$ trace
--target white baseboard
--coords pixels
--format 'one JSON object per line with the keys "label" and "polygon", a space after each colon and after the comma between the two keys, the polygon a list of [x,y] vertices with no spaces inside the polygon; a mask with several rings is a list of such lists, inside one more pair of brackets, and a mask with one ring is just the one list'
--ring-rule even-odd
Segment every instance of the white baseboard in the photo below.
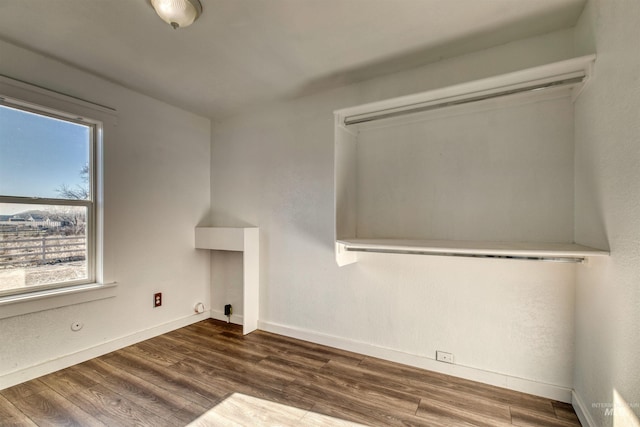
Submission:
{"label": "white baseboard", "polygon": [[456,364],[450,364],[437,361],[433,358],[408,353],[367,343],[354,341],[344,338],[320,333],[312,331],[264,321],[259,321],[259,329],[270,332],[358,353],[365,355],[408,365],[461,378],[531,394],[568,403],[572,403],[572,389],[565,387],[530,380]]}
{"label": "white baseboard", "polygon": [[595,427],[596,425],[587,408],[588,408],[578,394],[574,390],[572,393],[572,399],[571,403],[583,427]]}
{"label": "white baseboard", "polygon": [[145,340],[191,324],[205,319],[210,317],[210,311],[206,309],[203,313],[191,315],[181,318],[144,330],[122,337],[82,350],[6,374],[0,376],[0,390],[16,385],[71,366]]}
{"label": "white baseboard", "polygon": [[[403,352],[396,350],[303,329],[267,322],[259,321],[259,329],[291,337],[408,365],[526,393],[532,394],[568,403],[572,403],[581,422],[586,426],[591,427],[595,425],[580,398],[571,389],[460,365],[443,363],[427,357]],[[228,321],[222,310],[207,310],[203,313],[191,315],[97,345],[86,349],[0,376],[0,390],[22,383],[108,353],[211,317],[218,320]],[[244,318],[240,315],[231,315],[231,323],[242,324]]]}
{"label": "white baseboard", "polygon": [[[226,322],[229,320],[225,314],[224,316],[224,311],[220,310],[211,309],[211,313],[210,317],[214,319],[219,320]],[[234,324],[243,325],[243,317],[242,315],[238,315],[232,314],[231,316],[230,323]]]}

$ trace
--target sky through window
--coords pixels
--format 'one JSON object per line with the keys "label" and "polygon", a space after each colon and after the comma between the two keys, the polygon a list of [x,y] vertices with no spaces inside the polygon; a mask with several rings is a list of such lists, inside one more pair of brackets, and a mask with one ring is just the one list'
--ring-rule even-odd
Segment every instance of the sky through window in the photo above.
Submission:
{"label": "sky through window", "polygon": [[89,163],[90,153],[90,127],[16,109],[0,105],[0,195],[11,196],[51,198],[61,198],[60,187],[65,186],[73,188],[88,185],[83,181],[82,170]]}

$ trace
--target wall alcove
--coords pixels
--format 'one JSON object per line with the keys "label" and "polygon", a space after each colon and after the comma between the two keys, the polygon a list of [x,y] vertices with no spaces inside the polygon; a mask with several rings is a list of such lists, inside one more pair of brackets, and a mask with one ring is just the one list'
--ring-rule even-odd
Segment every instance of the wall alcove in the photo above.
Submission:
{"label": "wall alcove", "polygon": [[[243,295],[242,299],[243,305],[243,334],[248,334],[258,329],[259,309],[259,227],[195,227],[195,249],[242,252],[243,256]],[[212,318],[216,318],[212,309]]]}
{"label": "wall alcove", "polygon": [[574,160],[573,103],[587,82],[595,56],[590,55],[422,93],[335,111],[335,223],[336,257],[339,266],[357,262],[357,252],[374,252],[581,262],[591,256],[607,256],[608,251],[577,244],[574,240]]}

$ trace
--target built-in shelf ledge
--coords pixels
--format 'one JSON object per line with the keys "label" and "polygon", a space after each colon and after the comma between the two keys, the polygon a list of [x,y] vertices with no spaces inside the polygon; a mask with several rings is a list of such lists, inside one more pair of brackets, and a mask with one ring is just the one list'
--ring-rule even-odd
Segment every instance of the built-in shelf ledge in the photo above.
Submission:
{"label": "built-in shelf ledge", "polygon": [[439,240],[406,240],[384,239],[370,239],[355,238],[337,240],[338,253],[346,254],[350,252],[363,252],[413,254],[445,256],[510,259],[544,261],[567,262],[579,263],[592,256],[608,256],[610,252],[573,243],[547,243],[513,242],[471,241]]}

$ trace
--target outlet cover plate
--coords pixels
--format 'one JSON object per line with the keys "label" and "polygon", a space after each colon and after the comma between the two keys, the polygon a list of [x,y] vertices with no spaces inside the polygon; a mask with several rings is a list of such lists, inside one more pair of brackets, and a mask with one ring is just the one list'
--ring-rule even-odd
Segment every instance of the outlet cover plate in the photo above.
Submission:
{"label": "outlet cover plate", "polygon": [[439,361],[453,364],[454,362],[454,358],[452,353],[449,353],[441,351],[436,351],[436,360]]}

